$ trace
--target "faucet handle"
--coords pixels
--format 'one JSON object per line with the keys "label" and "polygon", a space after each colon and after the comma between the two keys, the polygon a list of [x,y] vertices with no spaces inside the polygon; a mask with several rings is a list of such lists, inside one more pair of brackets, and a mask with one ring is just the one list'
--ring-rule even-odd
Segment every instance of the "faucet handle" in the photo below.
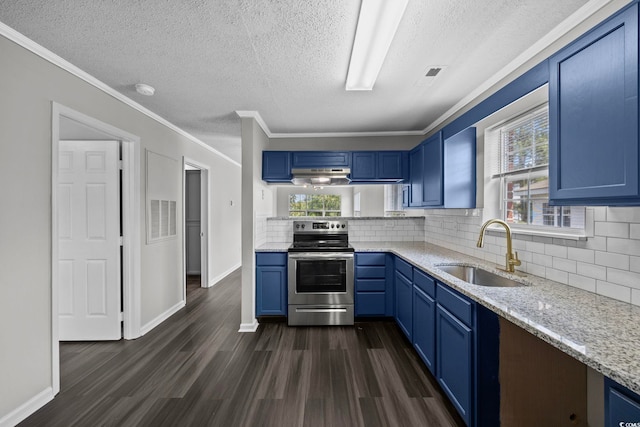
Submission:
{"label": "faucet handle", "polygon": [[521,265],[521,261],[518,258],[518,253],[516,250],[514,253],[514,258],[512,262],[514,266],[519,266]]}

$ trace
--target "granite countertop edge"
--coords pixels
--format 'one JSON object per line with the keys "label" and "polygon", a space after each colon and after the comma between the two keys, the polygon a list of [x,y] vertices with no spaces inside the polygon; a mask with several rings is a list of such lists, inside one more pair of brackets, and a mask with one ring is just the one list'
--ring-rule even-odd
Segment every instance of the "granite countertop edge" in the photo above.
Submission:
{"label": "granite countertop edge", "polygon": [[[485,307],[590,367],[634,391],[640,393],[640,336],[640,307],[536,276],[520,273],[509,273],[499,269],[497,265],[465,254],[427,243],[415,242],[352,242],[355,252],[389,252],[398,256]],[[527,286],[514,288],[488,287],[469,284],[442,271],[437,265],[460,264],[477,266],[521,282]],[[285,252],[291,243],[266,243],[257,248],[255,252]]]}

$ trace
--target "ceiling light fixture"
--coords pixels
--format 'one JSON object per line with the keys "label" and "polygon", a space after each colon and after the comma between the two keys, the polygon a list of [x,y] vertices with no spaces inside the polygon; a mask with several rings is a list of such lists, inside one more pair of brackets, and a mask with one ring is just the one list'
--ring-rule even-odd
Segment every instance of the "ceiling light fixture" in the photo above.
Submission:
{"label": "ceiling light fixture", "polygon": [[135,85],[136,90],[139,94],[147,96],[153,96],[155,92],[155,88],[149,85],[143,83],[139,83]]}
{"label": "ceiling light fixture", "polygon": [[372,90],[397,29],[406,8],[408,0],[362,0],[355,38],[346,83],[346,90]]}

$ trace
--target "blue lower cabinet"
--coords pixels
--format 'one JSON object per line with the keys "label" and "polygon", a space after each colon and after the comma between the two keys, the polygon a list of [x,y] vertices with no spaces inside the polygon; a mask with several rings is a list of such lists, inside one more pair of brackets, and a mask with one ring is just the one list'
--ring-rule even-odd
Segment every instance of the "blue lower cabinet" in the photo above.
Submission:
{"label": "blue lower cabinet", "polygon": [[413,345],[421,358],[430,371],[435,375],[435,331],[436,333],[435,323],[436,303],[434,299],[421,290],[418,286],[413,285]]}
{"label": "blue lower cabinet", "polygon": [[413,297],[413,288],[412,281],[396,269],[395,278],[395,316],[397,323],[410,341],[412,337],[413,309],[412,299]]}
{"label": "blue lower cabinet", "polygon": [[605,427],[631,426],[640,425],[640,395],[633,392],[608,378],[605,378]]}
{"label": "blue lower cabinet", "polygon": [[287,268],[286,264],[287,258],[287,253],[256,253],[256,316],[287,316]]}
{"label": "blue lower cabinet", "polygon": [[386,316],[386,292],[356,292],[355,297],[355,316]]}
{"label": "blue lower cabinet", "polygon": [[437,380],[467,425],[472,425],[473,372],[473,330],[438,304],[436,311],[436,354],[437,362],[436,376]]}
{"label": "blue lower cabinet", "polygon": [[374,252],[362,252],[355,254],[355,316],[378,317],[393,316],[393,265],[391,255],[386,253]]}

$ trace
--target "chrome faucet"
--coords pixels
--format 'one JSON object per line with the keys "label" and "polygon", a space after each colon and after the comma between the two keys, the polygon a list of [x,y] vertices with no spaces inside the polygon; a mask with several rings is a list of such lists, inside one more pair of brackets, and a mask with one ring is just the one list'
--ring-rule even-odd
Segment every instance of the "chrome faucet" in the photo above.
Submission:
{"label": "chrome faucet", "polygon": [[497,224],[501,225],[505,228],[506,232],[507,245],[506,262],[506,271],[511,272],[515,272],[515,266],[520,266],[522,262],[518,259],[517,252],[513,255],[512,246],[512,239],[511,230],[508,224],[502,220],[496,219],[490,219],[483,224],[480,230],[480,234],[479,238],[477,242],[477,247],[483,247],[483,241],[485,232],[487,227],[492,224]]}

